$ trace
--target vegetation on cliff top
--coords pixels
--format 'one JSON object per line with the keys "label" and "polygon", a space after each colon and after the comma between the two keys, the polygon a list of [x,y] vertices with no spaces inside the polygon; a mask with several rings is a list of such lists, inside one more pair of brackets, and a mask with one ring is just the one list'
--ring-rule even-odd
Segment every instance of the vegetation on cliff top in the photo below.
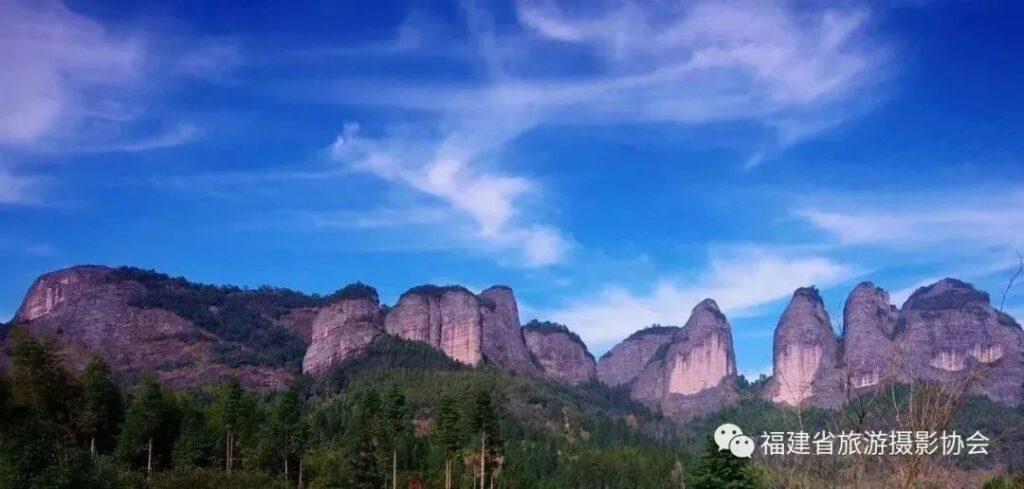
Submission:
{"label": "vegetation on cliff top", "polygon": [[182,277],[172,277],[154,271],[128,267],[123,267],[115,270],[113,277],[120,280],[136,281],[145,287],[144,293],[130,300],[130,305],[142,308],[157,308],[167,310],[193,323],[196,327],[216,335],[219,341],[211,346],[211,351],[218,360],[229,366],[249,365],[299,368],[306,346],[295,334],[272,320],[279,318],[292,309],[317,305],[322,299],[286,289],[263,287],[253,290],[230,286],[217,286],[190,282]]}
{"label": "vegetation on cliff top", "polygon": [[565,334],[570,340],[579,345],[590,358],[594,359],[586,345],[580,337],[566,326],[557,322],[547,321],[541,321],[537,319],[533,319],[523,326],[524,329],[529,330],[543,334]]}

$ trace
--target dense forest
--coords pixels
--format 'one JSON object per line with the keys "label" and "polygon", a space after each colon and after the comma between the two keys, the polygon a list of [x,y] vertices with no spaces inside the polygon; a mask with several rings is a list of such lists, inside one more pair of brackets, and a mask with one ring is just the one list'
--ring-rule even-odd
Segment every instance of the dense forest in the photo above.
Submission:
{"label": "dense forest", "polygon": [[[737,458],[718,450],[708,436],[723,419],[739,424],[752,433],[791,426],[792,413],[753,398],[704,420],[678,426],[632,402],[626,392],[593,384],[574,388],[510,375],[490,367],[466,368],[426,345],[385,337],[373,344],[368,355],[342,363],[318,379],[297,377],[290,388],[275,392],[245,392],[236,381],[187,391],[165,389],[151,375],[128,387],[97,358],[81,374],[68,371],[50,343],[16,335],[10,346],[11,366],[0,378],[0,488],[191,488],[649,488],[790,487],[776,466]],[[1024,418],[1020,411],[971,398],[956,423],[993,432],[1010,433]],[[998,444],[999,458],[973,462],[1021,467],[1021,442]],[[809,410],[799,414],[805,426],[827,426],[836,413]],[[1013,487],[1013,479],[990,481],[990,487]],[[748,394],[764,381],[742,384]]]}

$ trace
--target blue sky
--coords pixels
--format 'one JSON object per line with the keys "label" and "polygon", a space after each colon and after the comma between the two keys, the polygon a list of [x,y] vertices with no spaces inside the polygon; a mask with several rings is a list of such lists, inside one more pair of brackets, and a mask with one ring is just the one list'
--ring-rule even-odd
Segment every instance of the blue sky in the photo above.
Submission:
{"label": "blue sky", "polygon": [[[45,271],[80,263],[143,266],[201,281],[255,286],[266,283],[325,294],[357,279],[375,285],[389,303],[408,287],[423,283],[460,283],[476,289],[503,282],[516,289],[524,316],[564,321],[599,354],[636,329],[652,323],[682,324],[700,298],[714,297],[732,321],[740,371],[760,372],[771,364],[771,332],[793,288],[816,284],[835,314],[855,283],[872,279],[901,302],[917,286],[948,275],[971,281],[997,297],[1024,244],[1024,43],[1015,25],[1024,13],[1016,2],[665,2],[303,2],[301,9],[293,2],[0,2],[0,236],[0,317],[12,316],[32,278]],[[1024,292],[1017,290],[1006,299],[1009,312],[1024,316]]]}

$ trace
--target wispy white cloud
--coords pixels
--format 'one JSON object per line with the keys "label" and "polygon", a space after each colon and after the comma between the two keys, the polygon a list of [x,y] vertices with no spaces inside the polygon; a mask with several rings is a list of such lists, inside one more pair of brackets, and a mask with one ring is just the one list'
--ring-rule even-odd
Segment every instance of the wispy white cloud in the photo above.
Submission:
{"label": "wispy white cloud", "polygon": [[856,268],[829,258],[812,256],[792,257],[756,250],[750,250],[739,255],[712,259],[704,272],[695,280],[686,280],[673,277],[661,280],[647,293],[636,293],[621,285],[609,284],[597,293],[582,296],[562,307],[547,311],[543,316],[565,324],[578,333],[588,344],[606,345],[626,336],[640,327],[651,324],[683,324],[696,304],[706,298],[713,298],[730,318],[759,315],[759,307],[789,296],[798,287],[812,285],[827,287],[843,281],[859,273]]}
{"label": "wispy white cloud", "polygon": [[[422,82],[341,79],[334,94],[344,103],[378,104],[441,112],[522,110],[526,106],[539,115],[535,123],[550,121],[573,124],[616,123],[646,121],[697,124],[737,121],[758,122],[777,133],[777,145],[789,145],[843,121],[867,95],[862,90],[883,77],[887,51],[866,34],[871,13],[865,8],[800,9],[788,2],[697,2],[685,5],[626,3],[610,8],[592,8],[590,14],[574,15],[550,1],[521,1],[516,4],[522,32],[474,37],[489,75],[476,83]],[[579,59],[589,68],[567,75],[562,68],[564,59]],[[469,9],[479,18],[479,9]]]}
{"label": "wispy white cloud", "polygon": [[483,131],[455,131],[441,137],[440,142],[408,133],[373,138],[362,135],[358,126],[349,123],[330,149],[335,160],[351,165],[352,169],[371,173],[391,182],[405,186],[444,202],[454,211],[467,217],[474,225],[473,238],[484,247],[502,250],[515,250],[518,254],[517,264],[528,266],[545,266],[563,261],[571,246],[571,240],[553,227],[532,223],[524,219],[521,200],[538,191],[535,182],[523,177],[505,175],[486,169],[482,163],[510,137],[514,137],[515,129]]}
{"label": "wispy white cloud", "polygon": [[[234,42],[201,39],[175,40],[158,32],[117,29],[69,9],[60,0],[0,0],[0,58],[5,59],[5,69],[0,71],[0,148],[47,152],[117,152],[144,151],[188,143],[198,132],[192,123],[172,120],[177,117],[172,111],[156,114],[147,109],[166,85],[184,80],[215,80],[238,64],[242,54]],[[152,132],[154,126],[169,128]]]}
{"label": "wispy white cloud", "polygon": [[7,204],[34,204],[40,202],[42,182],[39,177],[26,176],[16,174],[11,171],[0,166],[0,205]]}
{"label": "wispy white cloud", "polygon": [[[42,149],[42,151],[56,151],[64,153],[114,153],[147,151],[157,149],[175,147],[195,140],[199,134],[199,130],[195,125],[188,123],[179,123],[164,131],[135,138],[123,138],[106,141],[94,141],[96,140],[74,142],[52,149]],[[82,139],[78,137],[73,139]]]}
{"label": "wispy white cloud", "polygon": [[26,2],[18,0],[3,0],[0,5],[0,58],[5,60],[5,68],[0,74],[0,145],[30,144],[44,136],[105,112],[105,108],[118,102],[119,90],[134,84],[141,76],[144,60],[142,42],[138,39],[113,35],[96,22],[70,11],[62,4],[54,1]]}
{"label": "wispy white cloud", "polygon": [[[386,180],[438,198],[473,221],[479,241],[486,247],[518,250],[522,265],[541,266],[564,261],[574,241],[565,232],[524,211],[541,197],[537,180],[501,170],[501,156],[524,134],[547,123],[587,124],[653,122],[696,124],[743,121],[759,123],[777,133],[775,146],[791,144],[841,120],[836,109],[880,72],[883,54],[863,33],[870,17],[866,8],[802,10],[785,2],[745,2],[740,4],[703,1],[688,5],[626,3],[620,6],[588,8],[584,15],[570,14],[555,2],[523,1],[516,3],[517,29],[496,29],[490,12],[471,2],[461,5],[470,35],[464,42],[476,56],[475,67],[480,76],[465,82],[343,79],[335,86],[339,103],[382,105],[421,111],[420,116],[386,127],[384,136],[367,137],[351,124],[332,146],[333,157]],[[585,68],[570,74],[561,71],[566,59],[578,59]],[[763,148],[746,166],[757,166],[773,149]]]}
{"label": "wispy white cloud", "polygon": [[940,249],[959,254],[989,253],[994,250],[1002,253],[1024,245],[1024,189],[1005,185],[998,188],[947,189],[940,191],[903,192],[897,195],[874,193],[867,195],[847,194],[827,200],[829,204],[808,205],[795,211],[796,216],[815,228],[826,233],[841,246],[871,246],[897,250],[927,251],[934,252]]}

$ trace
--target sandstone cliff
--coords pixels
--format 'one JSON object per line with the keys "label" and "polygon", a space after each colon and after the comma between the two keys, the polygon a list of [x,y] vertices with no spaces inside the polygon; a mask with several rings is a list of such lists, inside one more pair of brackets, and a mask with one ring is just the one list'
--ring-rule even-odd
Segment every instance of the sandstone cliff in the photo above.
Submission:
{"label": "sandstone cliff", "polygon": [[539,375],[540,371],[533,361],[525,343],[524,333],[521,326],[517,303],[511,288],[504,286],[493,286],[481,292],[479,298],[484,306],[481,310],[482,343],[481,348],[483,358],[513,372],[526,375]]}
{"label": "sandstone cliff", "polygon": [[842,374],[846,379],[847,387],[854,393],[898,378],[899,374],[893,353],[893,343],[898,312],[895,306],[891,305],[888,293],[870,282],[864,282],[855,287],[848,297],[843,311],[843,336],[841,344],[841,359],[844,369]]}
{"label": "sandstone cliff", "polygon": [[959,382],[974,376],[973,390],[998,401],[1013,404],[1024,403],[1024,333],[1014,319],[992,307],[987,294],[962,281],[948,278],[917,290],[902,307],[896,327],[896,355],[905,362],[905,370],[916,379],[943,382]]}
{"label": "sandstone cliff", "polygon": [[476,365],[485,360],[492,362],[510,371],[525,374],[539,374],[538,368],[530,360],[520,327],[516,302],[511,289],[501,286],[492,287],[484,291],[479,297],[463,287],[426,285],[413,288],[403,294],[387,315],[385,321],[385,329],[388,334],[411,340],[424,342],[442,351],[451,358],[467,365]]}
{"label": "sandstone cliff", "polygon": [[574,385],[588,382],[596,378],[596,371],[594,358],[578,335],[574,334],[563,325],[547,322],[541,322],[534,320],[523,327],[527,347],[537,361],[546,376],[560,382]]}
{"label": "sandstone cliff", "polygon": [[311,342],[303,359],[302,372],[315,375],[324,372],[331,366],[354,356],[363,354],[371,343],[384,332],[378,296],[375,289],[357,284],[353,284],[343,289],[324,307],[320,308],[312,324]]}
{"label": "sandstone cliff", "polygon": [[791,405],[835,406],[844,399],[844,384],[839,371],[836,367],[838,343],[822,300],[815,287],[797,289],[785,310],[775,330],[773,350],[773,376],[766,387],[765,394],[773,402]]}
{"label": "sandstone cliff", "polygon": [[616,345],[599,359],[596,367],[598,379],[607,386],[614,387],[630,383],[635,379],[663,345],[670,342],[679,328],[672,326],[664,326],[656,325],[638,331]]}
{"label": "sandstone cliff", "polygon": [[736,375],[735,357],[730,325],[713,300],[706,299],[695,307],[685,325],[672,336],[671,341],[663,345],[638,376],[631,387],[631,397],[677,420],[684,420],[710,413],[736,401],[739,397],[735,387]]}
{"label": "sandstone cliff", "polygon": [[[33,336],[55,338],[62,354],[72,367],[83,368],[93,354],[100,354],[114,369],[131,376],[155,371],[159,379],[169,386],[181,387],[219,381],[235,375],[249,388],[275,388],[285,386],[297,369],[286,360],[276,361],[268,358],[283,352],[301,354],[303,343],[269,317],[264,317],[249,306],[262,297],[259,292],[199,285],[153,272],[127,268],[118,269],[100,266],[78,266],[41,275],[31,286],[13,321],[17,328]],[[264,345],[249,341],[251,332],[279,344],[273,355],[266,354]],[[205,303],[196,297],[216,297],[219,302],[215,305]]]}

